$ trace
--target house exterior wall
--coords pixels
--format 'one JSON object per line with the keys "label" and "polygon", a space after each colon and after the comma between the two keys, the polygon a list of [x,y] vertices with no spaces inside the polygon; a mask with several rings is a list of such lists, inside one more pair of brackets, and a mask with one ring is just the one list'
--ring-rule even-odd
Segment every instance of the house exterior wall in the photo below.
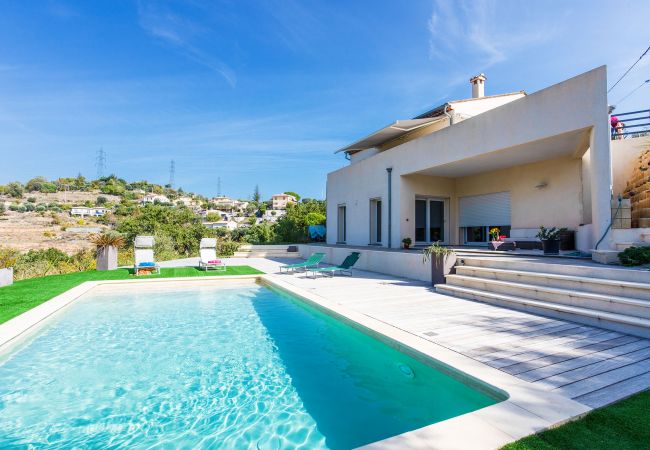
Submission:
{"label": "house exterior wall", "polygon": [[[433,133],[384,151],[328,174],[327,190],[328,208],[328,244],[336,243],[337,205],[347,205],[347,245],[365,245],[369,243],[369,200],[375,197],[388,198],[386,168],[393,168],[391,247],[399,247],[402,237],[411,231],[414,189],[427,183],[412,176],[424,170],[497,152],[501,150],[580,130],[589,130],[589,145],[591,149],[588,165],[591,176],[588,182],[591,193],[591,241],[595,242],[606,229],[610,219],[611,163],[606,91],[606,70],[604,66]],[[517,224],[536,227],[543,222],[538,209],[552,203],[557,212],[550,213],[546,223],[567,226],[576,226],[583,222],[584,215],[581,209],[583,203],[582,154],[575,154],[573,161],[541,162],[537,167],[504,169],[504,173],[484,174],[481,184],[481,175],[473,175],[457,182],[453,187],[464,193],[483,191],[488,193],[504,182],[514,190],[523,189],[521,193],[513,193],[513,221]],[[430,186],[421,194],[439,195],[435,192],[450,192],[450,181],[436,181],[437,187]],[[554,180],[546,189],[537,192],[534,187],[541,175],[552,175]],[[383,234],[388,232],[388,207],[385,201],[383,211]],[[454,220],[450,218],[450,232],[457,232]],[[612,243],[605,239],[600,249]],[[452,208],[456,203],[450,194]],[[382,242],[385,246],[388,238],[382,237]]]}

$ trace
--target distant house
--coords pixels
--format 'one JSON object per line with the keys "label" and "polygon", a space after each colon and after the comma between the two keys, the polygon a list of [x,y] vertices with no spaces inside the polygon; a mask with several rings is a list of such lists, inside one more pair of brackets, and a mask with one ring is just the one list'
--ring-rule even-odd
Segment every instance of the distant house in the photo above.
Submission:
{"label": "distant house", "polygon": [[88,216],[95,217],[104,216],[111,209],[100,207],[93,207],[77,206],[71,208],[70,213],[71,216],[77,216],[84,217]]}
{"label": "distant house", "polygon": [[225,228],[229,230],[233,230],[237,228],[238,224],[234,221],[230,220],[222,220],[224,221],[210,222],[204,222],[203,225],[210,229]]}
{"label": "distant house", "polygon": [[146,194],[141,200],[140,198],[140,202],[142,205],[158,203],[171,203],[170,199],[167,197],[163,195],[153,194]]}
{"label": "distant house", "polygon": [[287,194],[276,194],[272,196],[272,206],[274,210],[282,209],[286,209],[288,204],[294,204],[298,202],[295,197],[291,195]]}
{"label": "distant house", "polygon": [[235,208],[238,202],[238,201],[225,196],[220,196],[212,198],[212,203],[214,203],[216,207],[220,209],[231,210]]}
{"label": "distant house", "polygon": [[286,214],[286,211],[283,209],[279,209],[275,210],[266,210],[262,216],[263,220],[270,222],[276,222],[278,219]]}
{"label": "distant house", "polygon": [[194,199],[190,197],[186,196],[181,196],[176,200],[176,204],[181,203],[186,206],[190,208],[194,207],[198,205],[198,202]]}

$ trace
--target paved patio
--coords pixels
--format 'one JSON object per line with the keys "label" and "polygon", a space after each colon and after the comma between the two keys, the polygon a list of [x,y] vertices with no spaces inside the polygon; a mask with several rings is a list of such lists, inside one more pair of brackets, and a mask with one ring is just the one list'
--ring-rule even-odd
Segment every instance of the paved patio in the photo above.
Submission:
{"label": "paved patio", "polygon": [[[353,277],[310,278],[302,274],[291,275],[275,274],[278,279],[422,338],[543,388],[592,407],[598,407],[650,388],[650,340],[593,327],[438,294],[426,283],[370,272],[356,271]],[[282,261],[262,258],[230,258],[228,264],[247,264],[269,273],[276,273]],[[167,264],[188,264],[188,259]]]}

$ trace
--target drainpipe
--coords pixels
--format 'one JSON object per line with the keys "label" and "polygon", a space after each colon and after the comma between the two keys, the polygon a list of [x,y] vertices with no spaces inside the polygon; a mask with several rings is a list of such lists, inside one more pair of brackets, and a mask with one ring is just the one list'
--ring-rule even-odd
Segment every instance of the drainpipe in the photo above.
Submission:
{"label": "drainpipe", "polygon": [[448,109],[450,109],[450,105],[449,104],[445,104],[443,111],[444,114],[449,120],[450,127],[453,123],[453,117],[452,115],[448,113]]}
{"label": "drainpipe", "polygon": [[391,248],[392,244],[391,245],[392,233],[392,167],[386,169],[387,173],[388,191],[388,241],[387,239],[388,248]]}

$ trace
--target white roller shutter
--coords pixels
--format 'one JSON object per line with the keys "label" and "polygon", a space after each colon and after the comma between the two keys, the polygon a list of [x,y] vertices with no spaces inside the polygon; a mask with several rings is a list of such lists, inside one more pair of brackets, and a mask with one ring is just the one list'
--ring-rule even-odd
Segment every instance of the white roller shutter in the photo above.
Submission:
{"label": "white roller shutter", "polygon": [[461,197],[459,200],[459,227],[484,226],[511,225],[511,209],[510,192],[500,192],[489,194]]}

